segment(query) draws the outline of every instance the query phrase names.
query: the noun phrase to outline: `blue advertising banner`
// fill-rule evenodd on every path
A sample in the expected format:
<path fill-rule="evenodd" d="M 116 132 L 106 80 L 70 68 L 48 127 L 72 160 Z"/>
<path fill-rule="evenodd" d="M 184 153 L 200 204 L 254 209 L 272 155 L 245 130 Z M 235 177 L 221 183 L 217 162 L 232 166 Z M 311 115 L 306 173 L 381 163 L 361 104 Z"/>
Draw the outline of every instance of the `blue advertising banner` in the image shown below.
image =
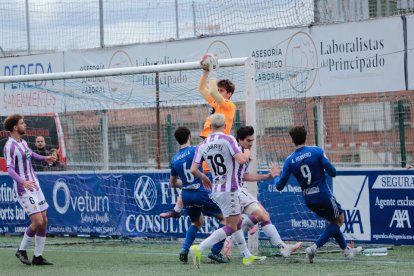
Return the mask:
<path fill-rule="evenodd" d="M 39 179 L 44 194 L 49 205 L 48 214 L 48 227 L 47 232 L 53 234 L 65 234 L 119 236 L 168 237 L 183 237 L 191 224 L 189 217 L 184 213 L 180 219 L 161 219 L 159 214 L 173 208 L 176 202 L 178 191 L 169 187 L 169 173 L 127 174 L 67 174 L 38 174 Z M 17 201 L 13 191 L 11 178 L 6 175 L 0 175 L 0 204 L 1 208 L 0 215 L 0 233 L 22 233 L 31 222 Z M 218 226 L 218 222 L 211 218 L 206 218 L 202 228 L 200 238 L 203 234 L 211 234 Z"/>
<path fill-rule="evenodd" d="M 49 205 L 48 214 L 48 233 L 58 234 L 118 236 L 131 237 L 135 236 L 150 237 L 183 237 L 191 224 L 189 217 L 184 212 L 180 219 L 162 219 L 158 214 L 174 208 L 179 191 L 169 187 L 169 173 L 120 173 L 116 174 L 102 173 L 68 173 L 62 174 L 38 174 L 42 189 Z M 414 218 L 414 171 L 400 170 L 396 171 L 338 171 L 337 177 L 329 179 L 329 183 L 337 200 L 341 205 L 345 215 L 345 223 L 341 229 L 348 240 L 354 240 L 366 243 L 397 244 L 414 244 L 413 222 Z M 277 228 L 282 238 L 286 240 L 315 240 L 325 226 L 325 221 L 314 214 L 304 204 L 301 190 L 293 176 L 283 191 L 277 191 L 272 181 L 259 182 L 259 200 L 269 213 L 271 220 Z M 30 221 L 19 204 L 13 190 L 11 178 L 4 174 L 0 174 L 0 233 L 23 233 Z M 219 225 L 215 219 L 206 217 L 200 237 L 212 233 Z M 266 238 L 261 232 L 260 238 Z"/>
<path fill-rule="evenodd" d="M 344 211 L 345 223 L 341 228 L 347 240 L 359 241 L 364 243 L 385 244 L 414 244 L 414 233 L 412 221 L 414 220 L 414 171 L 408 170 L 376 171 L 360 170 L 338 171 L 337 176 L 328 180 L 334 195 Z M 303 201 L 301 192 L 295 178 L 291 176 L 286 187 L 282 192 L 278 192 L 271 181 L 263 182 L 259 188 L 259 200 L 268 211 L 272 221 L 276 226 L 282 238 L 288 240 L 315 240 L 325 226 L 325 222 L 308 210 Z M 261 233 L 261 238 L 265 238 Z"/>

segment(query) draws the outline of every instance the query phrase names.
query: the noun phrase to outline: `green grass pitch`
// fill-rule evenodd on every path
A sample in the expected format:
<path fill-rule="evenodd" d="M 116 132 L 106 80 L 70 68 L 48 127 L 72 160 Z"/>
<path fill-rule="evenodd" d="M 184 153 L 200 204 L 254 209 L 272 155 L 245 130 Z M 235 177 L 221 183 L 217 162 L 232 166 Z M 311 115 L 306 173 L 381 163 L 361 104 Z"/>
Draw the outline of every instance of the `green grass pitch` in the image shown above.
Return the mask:
<path fill-rule="evenodd" d="M 176 275 L 221 275 L 225 276 L 236 275 L 248 275 L 252 276 L 271 275 L 298 275 L 302 276 L 321 275 L 412 275 L 414 268 L 414 246 L 395 246 L 388 252 L 388 256 L 358 256 L 352 261 L 345 260 L 341 253 L 332 253 L 318 254 L 313 264 L 308 264 L 303 250 L 287 259 L 280 257 L 269 257 L 262 263 L 247 267 L 243 266 L 237 249 L 233 248 L 232 252 L 237 255 L 233 257 L 230 264 L 219 264 L 213 263 L 204 255 L 202 259 L 202 267 L 198 270 L 193 267 L 191 261 L 187 264 L 182 264 L 178 259 L 178 253 L 180 249 L 180 243 L 172 242 L 122 242 L 118 241 L 108 242 L 81 243 L 71 242 L 67 243 L 67 239 L 57 238 L 48 238 L 44 254 L 45 258 L 54 263 L 54 265 L 39 267 L 22 265 L 14 255 L 16 249 L 9 246 L 0 247 L 0 275 L 14 276 L 23 275 L 55 275 L 59 276 L 68 275 L 74 276 L 87 275 L 146 275 L 150 276 L 163 275 L 171 276 Z M 17 246 L 21 238 L 15 237 L 12 241 Z M 33 253 L 33 245 L 28 252 L 30 259 Z M 0 239 L 6 238 L 0 235 Z"/>

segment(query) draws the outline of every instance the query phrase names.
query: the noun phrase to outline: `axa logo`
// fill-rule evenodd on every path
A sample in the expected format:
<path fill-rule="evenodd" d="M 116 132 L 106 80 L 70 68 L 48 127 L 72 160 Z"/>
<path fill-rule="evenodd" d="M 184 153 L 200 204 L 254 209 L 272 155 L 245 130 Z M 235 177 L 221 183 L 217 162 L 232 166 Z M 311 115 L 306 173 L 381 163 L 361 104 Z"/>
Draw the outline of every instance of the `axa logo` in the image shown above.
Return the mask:
<path fill-rule="evenodd" d="M 356 209 L 352 210 L 344 210 L 345 220 L 345 226 L 344 233 L 349 233 L 354 234 L 355 232 L 354 226 L 355 227 L 359 228 L 359 233 L 364 233 L 363 224 L 363 220 L 362 222 L 360 210 Z"/>
<path fill-rule="evenodd" d="M 393 227 L 394 221 L 395 223 L 395 227 L 398 228 L 405 228 L 405 226 L 406 224 L 408 228 L 411 228 L 410 218 L 409 217 L 408 210 L 402 210 L 396 209 L 394 212 L 392 219 L 389 226 L 390 228 Z"/>
<path fill-rule="evenodd" d="M 157 201 L 157 189 L 155 184 L 153 180 L 148 176 L 143 176 L 139 177 L 135 183 L 134 190 L 134 197 L 137 204 L 140 209 L 144 211 L 148 211 L 152 209 L 155 205 Z"/>

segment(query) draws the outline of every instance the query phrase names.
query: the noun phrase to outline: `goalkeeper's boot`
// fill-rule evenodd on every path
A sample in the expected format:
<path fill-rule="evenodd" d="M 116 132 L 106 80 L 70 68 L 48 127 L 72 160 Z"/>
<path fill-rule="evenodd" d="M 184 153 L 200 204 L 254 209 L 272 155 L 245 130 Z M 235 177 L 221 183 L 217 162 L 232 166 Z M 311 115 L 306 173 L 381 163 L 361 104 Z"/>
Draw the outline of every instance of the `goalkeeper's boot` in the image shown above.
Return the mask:
<path fill-rule="evenodd" d="M 307 247 L 305 251 L 306 251 L 307 257 L 310 263 L 313 263 L 313 261 L 317 251 L 316 247 L 312 246 L 308 247 Z"/>
<path fill-rule="evenodd" d="M 181 213 L 179 212 L 174 211 L 176 210 L 171 210 L 160 214 L 160 217 L 165 219 L 172 218 L 170 217 L 175 218 L 179 218 L 181 217 Z"/>
<path fill-rule="evenodd" d="M 49 262 L 40 255 L 41 256 L 34 256 L 32 261 L 32 265 L 52 265 L 54 264 Z"/>
<path fill-rule="evenodd" d="M 198 250 L 198 245 L 194 245 L 190 247 L 190 253 L 192 257 L 194 266 L 198 268 L 200 268 L 201 264 L 201 255 L 202 255 L 201 251 Z"/>
<path fill-rule="evenodd" d="M 265 260 L 266 258 L 266 256 L 259 256 L 251 255 L 251 256 L 247 258 L 243 258 L 243 261 L 242 261 L 244 265 L 249 266 L 253 265 L 253 264 L 261 262 Z"/>
<path fill-rule="evenodd" d="M 296 252 L 302 245 L 302 243 L 300 242 L 295 243 L 297 244 L 286 244 L 282 247 L 280 249 L 280 254 L 284 257 L 286 258 L 290 256 L 292 252 L 293 253 Z"/>
<path fill-rule="evenodd" d="M 215 261 L 219 263 L 228 263 L 231 261 L 228 258 L 224 257 L 221 253 L 215 254 L 211 252 L 208 254 L 208 258 Z"/>
<path fill-rule="evenodd" d="M 362 248 L 360 245 L 359 247 L 353 248 L 347 247 L 344 251 L 344 255 L 347 259 L 351 260 L 352 259 L 357 255 L 361 253 L 362 249 Z"/>
<path fill-rule="evenodd" d="M 31 261 L 28 259 L 27 252 L 26 250 L 17 250 L 17 253 L 16 251 L 15 255 L 22 263 L 27 265 L 31 265 Z"/>
<path fill-rule="evenodd" d="M 179 258 L 181 262 L 186 263 L 188 262 L 188 251 L 183 249 L 182 248 L 179 254 Z"/>

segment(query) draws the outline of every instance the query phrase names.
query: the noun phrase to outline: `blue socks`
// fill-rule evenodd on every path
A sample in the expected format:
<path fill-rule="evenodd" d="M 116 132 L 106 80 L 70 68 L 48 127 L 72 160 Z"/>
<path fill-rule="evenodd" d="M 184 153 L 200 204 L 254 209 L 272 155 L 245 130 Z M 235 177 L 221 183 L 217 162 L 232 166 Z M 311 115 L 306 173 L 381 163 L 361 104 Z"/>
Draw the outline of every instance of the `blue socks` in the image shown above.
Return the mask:
<path fill-rule="evenodd" d="M 212 249 L 211 247 L 211 251 L 213 254 L 217 254 L 216 255 L 220 253 L 224 245 L 225 239 L 213 245 Z"/>
<path fill-rule="evenodd" d="M 317 247 L 318 248 L 322 247 L 325 243 L 329 241 L 330 237 L 334 237 L 335 239 L 338 243 L 341 248 L 344 249 L 346 248 L 346 242 L 344 238 L 343 234 L 340 230 L 339 226 L 336 224 L 328 224 L 327 226 L 319 237 L 315 243 Z"/>
<path fill-rule="evenodd" d="M 182 247 L 182 251 L 188 252 L 196 237 L 198 230 L 197 226 L 191 225 L 187 231 L 184 242 L 183 243 Z"/>

